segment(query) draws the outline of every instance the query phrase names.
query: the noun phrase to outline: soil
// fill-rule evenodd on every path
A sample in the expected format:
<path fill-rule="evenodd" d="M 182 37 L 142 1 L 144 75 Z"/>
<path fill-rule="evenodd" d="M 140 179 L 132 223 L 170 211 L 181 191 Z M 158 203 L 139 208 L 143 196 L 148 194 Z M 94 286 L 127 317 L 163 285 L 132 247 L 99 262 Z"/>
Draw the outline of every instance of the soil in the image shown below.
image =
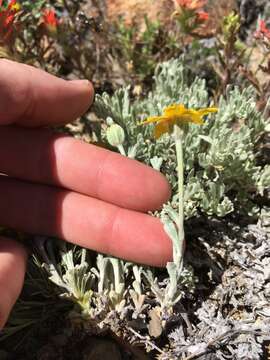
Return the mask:
<path fill-rule="evenodd" d="M 114 20 L 121 16 L 125 19 L 126 23 L 130 25 L 137 23 L 141 24 L 143 29 L 144 19 L 145 15 L 151 20 L 160 20 L 165 24 L 171 21 L 170 15 L 173 11 L 177 2 L 174 0 L 162 0 L 158 1 L 152 0 L 132 0 L 128 1 L 122 0 L 107 0 L 106 2 L 109 19 L 110 18 Z M 208 4 L 206 8 L 210 15 L 210 22 L 214 23 L 223 16 L 228 14 L 231 11 L 236 8 L 236 0 L 219 0 L 218 6 L 216 6 L 216 1 L 212 0 Z"/>

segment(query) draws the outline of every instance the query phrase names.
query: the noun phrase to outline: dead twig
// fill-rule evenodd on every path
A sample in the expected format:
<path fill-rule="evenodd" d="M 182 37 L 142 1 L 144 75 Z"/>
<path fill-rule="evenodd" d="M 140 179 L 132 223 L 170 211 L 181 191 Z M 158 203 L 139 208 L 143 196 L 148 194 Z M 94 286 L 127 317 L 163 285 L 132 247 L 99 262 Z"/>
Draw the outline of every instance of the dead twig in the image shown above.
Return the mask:
<path fill-rule="evenodd" d="M 208 342 L 205 346 L 205 350 L 196 352 L 180 360 L 191 360 L 196 358 L 205 354 L 209 351 L 211 347 L 216 346 L 216 343 L 221 341 L 225 339 L 230 339 L 241 334 L 245 334 L 257 336 L 268 336 L 269 334 L 260 331 L 246 330 L 242 329 L 239 329 L 235 330 L 229 330 L 227 331 L 223 334 L 218 336 L 214 339 Z"/>
<path fill-rule="evenodd" d="M 157 346 L 149 340 L 147 336 L 144 336 L 140 334 L 130 327 L 127 327 L 127 329 L 131 332 L 137 337 L 141 340 L 142 340 L 152 348 L 157 351 L 161 354 L 165 355 L 166 353 L 166 352 L 162 350 Z"/>

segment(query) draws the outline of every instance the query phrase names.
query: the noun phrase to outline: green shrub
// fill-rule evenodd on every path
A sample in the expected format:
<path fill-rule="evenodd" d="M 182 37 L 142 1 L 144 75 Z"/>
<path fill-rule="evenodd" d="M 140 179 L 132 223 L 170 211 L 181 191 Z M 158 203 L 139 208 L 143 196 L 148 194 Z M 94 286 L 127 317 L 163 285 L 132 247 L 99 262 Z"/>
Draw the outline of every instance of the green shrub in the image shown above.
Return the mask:
<path fill-rule="evenodd" d="M 228 87 L 226 96 L 220 98 L 216 105 L 219 109 L 218 113 L 207 120 L 203 126 L 190 126 L 184 140 L 185 178 L 185 214 L 187 219 L 201 214 L 222 217 L 234 211 L 243 213 L 255 214 L 258 210 L 256 199 L 258 195 L 263 194 L 264 188 L 270 181 L 269 166 L 259 166 L 257 160 L 259 141 L 265 133 L 266 122 L 262 114 L 256 109 L 256 94 L 251 86 L 242 91 L 236 87 L 232 88 Z M 173 103 L 181 103 L 190 108 L 199 108 L 211 105 L 204 79 L 197 78 L 193 79 L 188 78 L 183 60 L 172 60 L 157 66 L 154 78 L 155 84 L 153 91 L 144 99 L 131 101 L 129 95 L 129 88 L 117 90 L 113 96 L 105 94 L 96 97 L 95 112 L 98 117 L 105 121 L 109 118 L 122 127 L 127 135 L 124 145 L 126 153 L 133 157 L 162 171 L 168 178 L 176 194 L 175 156 L 172 139 L 168 135 L 164 135 L 156 141 L 152 138 L 152 128 L 138 126 L 138 122 L 148 116 L 161 114 L 163 108 Z M 101 134 L 101 140 L 106 140 L 105 133 Z M 172 197 L 172 207 L 177 205 Z"/>

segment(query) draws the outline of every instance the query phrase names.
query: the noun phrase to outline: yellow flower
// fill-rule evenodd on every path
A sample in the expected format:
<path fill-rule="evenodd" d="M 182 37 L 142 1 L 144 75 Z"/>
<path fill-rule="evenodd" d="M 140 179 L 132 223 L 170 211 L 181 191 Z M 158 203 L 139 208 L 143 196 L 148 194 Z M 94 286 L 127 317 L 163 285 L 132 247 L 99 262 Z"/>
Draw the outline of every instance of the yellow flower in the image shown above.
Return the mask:
<path fill-rule="evenodd" d="M 20 4 L 17 2 L 13 0 L 11 1 L 10 2 L 8 8 L 9 10 L 13 10 L 14 12 L 18 12 L 21 8 Z"/>
<path fill-rule="evenodd" d="M 12 10 L 16 11 L 16 12 L 20 10 L 21 8 L 20 4 L 19 3 L 16 3 L 12 6 Z"/>
<path fill-rule="evenodd" d="M 167 133 L 171 133 L 173 130 L 173 125 L 181 125 L 187 123 L 192 123 L 200 125 L 204 124 L 203 117 L 210 113 L 214 113 L 218 111 L 218 109 L 214 107 L 205 108 L 197 110 L 192 109 L 188 109 L 182 104 L 172 104 L 163 110 L 163 114 L 160 116 L 155 116 L 147 118 L 147 119 L 139 124 L 140 125 L 148 124 L 152 123 L 156 123 L 154 133 L 155 139 L 159 138 L 162 134 Z"/>

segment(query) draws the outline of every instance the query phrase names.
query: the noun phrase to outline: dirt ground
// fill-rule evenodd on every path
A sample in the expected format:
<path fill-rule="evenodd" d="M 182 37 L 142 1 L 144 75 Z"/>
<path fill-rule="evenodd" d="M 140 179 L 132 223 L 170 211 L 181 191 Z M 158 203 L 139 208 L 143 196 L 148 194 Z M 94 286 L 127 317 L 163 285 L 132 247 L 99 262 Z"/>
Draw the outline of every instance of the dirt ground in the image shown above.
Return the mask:
<path fill-rule="evenodd" d="M 127 1 L 123 0 L 103 0 L 104 6 L 110 20 L 117 20 L 121 16 L 125 21 L 127 25 L 137 24 L 141 25 L 141 30 L 143 30 L 145 26 L 144 18 L 147 14 L 148 18 L 153 21 L 158 20 L 165 24 L 171 22 L 171 15 L 175 6 L 176 6 L 177 2 L 176 0 L 131 0 Z M 236 0 L 219 0 L 219 6 L 216 6 L 216 0 L 209 0 L 205 9 L 210 13 L 210 20 L 208 25 L 214 25 L 216 21 L 236 8 Z M 93 12 L 93 0 L 89 0 L 89 3 L 85 6 L 85 10 L 88 15 L 95 16 Z"/>
<path fill-rule="evenodd" d="M 170 16 L 173 6 L 178 2 L 175 0 L 131 0 L 127 1 L 123 0 L 107 0 L 106 2 L 108 14 L 109 17 L 113 19 L 117 18 L 120 15 L 124 17 L 127 24 L 138 23 L 144 23 L 144 16 L 146 15 L 152 20 L 156 20 L 158 19 L 165 23 L 170 20 Z M 236 0 L 219 0 L 219 6 L 217 7 L 215 1 L 209 1 L 207 7 L 210 14 L 210 18 L 215 19 L 219 18 L 224 15 L 228 13 L 235 8 L 236 4 Z"/>

